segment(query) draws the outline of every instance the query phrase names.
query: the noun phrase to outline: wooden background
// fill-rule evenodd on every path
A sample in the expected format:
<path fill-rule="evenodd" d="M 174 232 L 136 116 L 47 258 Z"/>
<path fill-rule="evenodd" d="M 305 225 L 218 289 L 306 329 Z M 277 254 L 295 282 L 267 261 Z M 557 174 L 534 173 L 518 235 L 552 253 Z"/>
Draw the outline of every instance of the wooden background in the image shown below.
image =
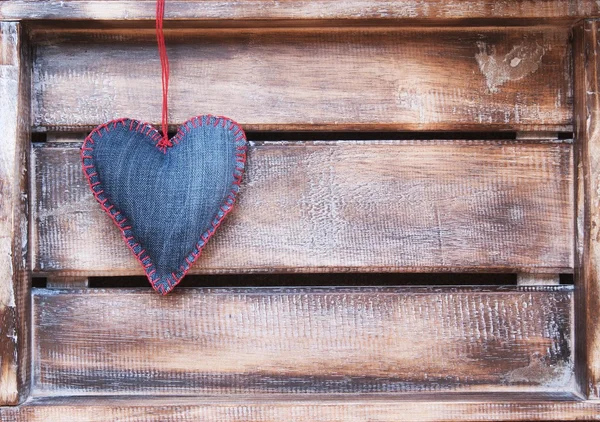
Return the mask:
<path fill-rule="evenodd" d="M 0 225 L 9 236 L 2 237 L 0 308 L 1 343 L 0 403 L 17 406 L 0 408 L 1 420 L 281 420 L 330 421 L 353 420 L 587 420 L 600 418 L 600 355 L 598 351 L 597 202 L 597 25 L 598 5 L 592 1 L 348 1 L 175 1 L 167 3 L 167 41 L 171 62 L 170 120 L 172 127 L 198 113 L 226 114 L 247 128 L 252 144 L 240 202 L 193 270 L 209 283 L 213 275 L 275 274 L 287 287 L 227 287 L 228 277 L 219 288 L 182 288 L 163 299 L 146 287 L 118 288 L 142 273 L 85 186 L 78 160 L 78 149 L 87 131 L 109 119 L 128 116 L 157 124 L 160 118 L 160 71 L 153 30 L 154 1 L 1 1 L 0 97 L 17 99 L 0 106 L 2 133 L 8 146 L 0 154 Z M 479 273 L 478 284 L 497 283 L 497 273 L 516 274 L 517 285 L 392 286 L 395 274 L 465 273 Z M 302 273 L 304 281 L 316 272 L 358 280 L 353 287 L 301 287 L 285 281 L 290 273 Z M 107 288 L 88 288 L 97 277 L 114 277 Z M 555 285 L 572 275 L 575 285 Z M 30 292 L 32 276 L 39 287 Z"/>

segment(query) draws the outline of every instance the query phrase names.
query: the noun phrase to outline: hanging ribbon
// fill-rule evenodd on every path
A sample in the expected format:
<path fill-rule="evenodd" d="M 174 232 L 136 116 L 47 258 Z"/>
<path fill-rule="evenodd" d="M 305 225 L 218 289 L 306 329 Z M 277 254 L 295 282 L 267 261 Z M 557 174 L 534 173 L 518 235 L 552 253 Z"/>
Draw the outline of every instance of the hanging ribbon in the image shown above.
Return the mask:
<path fill-rule="evenodd" d="M 163 136 L 161 140 L 159 141 L 158 146 L 164 148 L 173 146 L 168 136 L 168 99 L 169 77 L 169 62 L 167 53 L 163 28 L 163 23 L 165 7 L 165 0 L 157 0 L 156 7 L 156 35 L 161 65 L 162 89 L 162 128 Z"/>

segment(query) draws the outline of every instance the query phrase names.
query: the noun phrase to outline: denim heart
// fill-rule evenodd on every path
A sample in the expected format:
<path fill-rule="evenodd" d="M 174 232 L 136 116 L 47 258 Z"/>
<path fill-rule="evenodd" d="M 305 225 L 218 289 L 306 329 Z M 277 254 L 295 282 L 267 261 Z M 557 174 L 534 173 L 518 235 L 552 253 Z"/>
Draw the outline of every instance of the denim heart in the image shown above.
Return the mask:
<path fill-rule="evenodd" d="M 95 197 L 120 230 L 126 243 L 141 264 L 153 288 L 161 294 L 167 294 L 179 283 L 196 260 L 225 217 L 232 209 L 240 184 L 246 158 L 247 141 L 243 129 L 229 118 L 206 115 L 192 118 L 180 126 L 169 147 L 161 147 L 161 134 L 149 124 L 126 118 L 109 122 L 94 129 L 84 141 L 81 152 L 83 170 Z"/>

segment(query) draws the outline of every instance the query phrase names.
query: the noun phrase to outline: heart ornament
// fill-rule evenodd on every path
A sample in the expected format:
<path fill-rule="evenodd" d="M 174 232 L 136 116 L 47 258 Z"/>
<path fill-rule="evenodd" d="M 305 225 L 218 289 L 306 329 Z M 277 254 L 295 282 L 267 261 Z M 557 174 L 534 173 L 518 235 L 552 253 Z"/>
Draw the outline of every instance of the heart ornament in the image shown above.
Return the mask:
<path fill-rule="evenodd" d="M 246 160 L 247 141 L 244 131 L 237 123 L 226 117 L 202 115 L 190 119 L 181 125 L 168 146 L 161 142 L 162 134 L 149 124 L 127 118 L 110 121 L 97 127 L 86 138 L 81 149 L 81 156 L 83 171 L 94 196 L 119 229 L 125 242 L 143 268 L 153 288 L 163 295 L 168 293 L 182 280 L 233 206 L 238 193 Z"/>

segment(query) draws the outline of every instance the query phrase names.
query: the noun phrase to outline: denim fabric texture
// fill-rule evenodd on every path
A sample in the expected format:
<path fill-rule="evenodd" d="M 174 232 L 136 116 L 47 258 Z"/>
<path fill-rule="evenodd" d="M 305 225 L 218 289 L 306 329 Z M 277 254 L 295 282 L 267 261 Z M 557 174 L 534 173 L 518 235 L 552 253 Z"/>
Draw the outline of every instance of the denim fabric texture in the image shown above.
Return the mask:
<path fill-rule="evenodd" d="M 81 150 L 83 170 L 95 197 L 120 230 L 125 241 L 142 266 L 153 288 L 161 294 L 167 294 L 180 282 L 232 207 L 238 192 L 246 158 L 247 141 L 244 132 L 238 124 L 225 117 L 199 116 L 189 120 L 179 127 L 177 134 L 171 140 L 173 146 L 164 148 L 157 146 L 162 135 L 149 124 L 130 119 L 119 119 L 97 127 L 86 139 Z"/>

